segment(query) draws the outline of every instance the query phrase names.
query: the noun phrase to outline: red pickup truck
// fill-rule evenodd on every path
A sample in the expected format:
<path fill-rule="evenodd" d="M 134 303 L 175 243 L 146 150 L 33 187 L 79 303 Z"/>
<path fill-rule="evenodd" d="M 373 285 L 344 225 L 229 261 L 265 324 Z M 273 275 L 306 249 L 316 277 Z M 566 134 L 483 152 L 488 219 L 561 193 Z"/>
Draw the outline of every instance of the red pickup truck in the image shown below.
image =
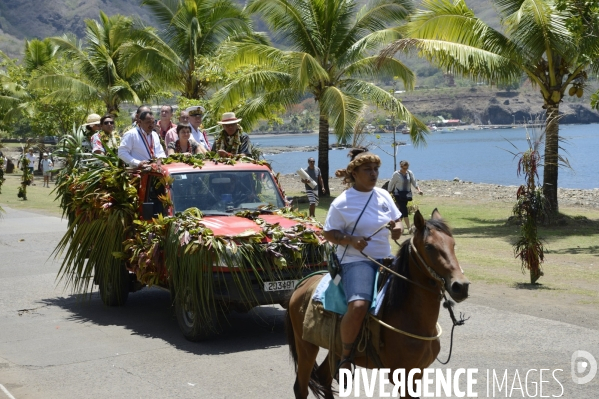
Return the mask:
<path fill-rule="evenodd" d="M 187 339 L 195 341 L 208 338 L 220 330 L 219 319 L 230 310 L 245 311 L 259 305 L 283 303 L 286 297 L 302 277 L 326 267 L 326 258 L 330 248 L 323 238 L 318 223 L 290 210 L 276 179 L 268 165 L 258 162 L 243 161 L 225 162 L 205 159 L 200 166 L 175 162 L 135 171 L 133 177 L 138 196 L 134 199 L 138 217 L 125 230 L 119 272 L 101 270 L 107 262 L 94 262 L 94 283 L 99 284 L 101 298 L 107 306 L 123 305 L 129 293 L 150 285 L 161 287 L 170 291 L 180 329 Z M 112 201 L 93 205 L 110 210 L 116 196 L 112 193 Z M 66 267 L 61 270 L 64 276 L 78 269 Z M 79 195 L 73 189 L 77 184 L 70 182 L 71 195 Z M 102 171 L 107 180 L 112 178 L 110 172 Z M 91 218 L 104 217 L 102 213 L 95 213 Z M 107 196 L 97 195 L 102 200 Z"/>

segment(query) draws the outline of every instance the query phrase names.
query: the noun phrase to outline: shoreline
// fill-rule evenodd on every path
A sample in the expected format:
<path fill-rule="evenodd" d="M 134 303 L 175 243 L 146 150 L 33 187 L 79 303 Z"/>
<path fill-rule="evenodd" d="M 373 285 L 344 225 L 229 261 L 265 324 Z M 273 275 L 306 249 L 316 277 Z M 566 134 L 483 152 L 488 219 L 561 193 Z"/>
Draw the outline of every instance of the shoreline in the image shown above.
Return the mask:
<path fill-rule="evenodd" d="M 515 204 L 518 186 L 507 186 L 485 183 L 473 183 L 460 180 L 456 181 L 440 180 L 419 180 L 418 182 L 424 196 L 473 200 L 484 202 L 502 202 Z M 558 199 L 560 206 L 569 206 L 599 209 L 599 189 L 580 189 L 558 188 Z M 279 181 L 284 190 L 289 194 L 302 194 L 305 190 L 305 185 L 299 181 L 299 176 L 292 174 L 280 174 Z M 345 188 L 340 179 L 333 177 L 328 179 L 332 196 L 338 196 Z M 380 179 L 376 187 L 381 187 L 388 179 Z"/>

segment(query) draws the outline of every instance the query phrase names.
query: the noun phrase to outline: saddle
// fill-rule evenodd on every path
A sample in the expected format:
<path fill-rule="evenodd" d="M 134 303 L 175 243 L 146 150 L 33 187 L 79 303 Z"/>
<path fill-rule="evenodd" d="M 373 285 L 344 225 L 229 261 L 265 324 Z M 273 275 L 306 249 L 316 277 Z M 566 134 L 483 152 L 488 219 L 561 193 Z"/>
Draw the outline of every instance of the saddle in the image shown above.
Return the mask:
<path fill-rule="evenodd" d="M 327 349 L 337 355 L 329 357 L 332 372 L 336 372 L 334 362 L 336 357 L 340 357 L 342 353 L 342 345 L 339 327 L 341 321 L 342 315 L 325 310 L 323 304 L 313 299 L 313 293 L 319 281 L 316 281 L 303 298 L 302 308 L 305 312 L 302 334 L 302 339 L 323 348 Z M 368 315 L 365 319 L 357 339 L 355 351 L 355 357 L 366 357 L 373 362 L 373 367 L 382 367 L 379 355 L 384 344 L 381 339 L 380 334 L 380 324 L 370 319 L 373 315 Z"/>

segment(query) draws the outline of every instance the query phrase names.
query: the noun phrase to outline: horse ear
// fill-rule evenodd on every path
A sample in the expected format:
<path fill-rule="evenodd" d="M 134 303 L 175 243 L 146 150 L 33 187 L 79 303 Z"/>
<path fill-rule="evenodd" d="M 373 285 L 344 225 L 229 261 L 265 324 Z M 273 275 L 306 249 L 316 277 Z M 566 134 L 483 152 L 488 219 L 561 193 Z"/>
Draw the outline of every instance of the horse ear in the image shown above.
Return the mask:
<path fill-rule="evenodd" d="M 419 210 L 417 210 L 414 215 L 414 219 L 413 223 L 417 230 L 423 230 L 425 226 L 425 221 L 422 215 Z"/>
<path fill-rule="evenodd" d="M 431 214 L 431 219 L 442 219 L 442 217 L 440 213 L 436 207 Z"/>

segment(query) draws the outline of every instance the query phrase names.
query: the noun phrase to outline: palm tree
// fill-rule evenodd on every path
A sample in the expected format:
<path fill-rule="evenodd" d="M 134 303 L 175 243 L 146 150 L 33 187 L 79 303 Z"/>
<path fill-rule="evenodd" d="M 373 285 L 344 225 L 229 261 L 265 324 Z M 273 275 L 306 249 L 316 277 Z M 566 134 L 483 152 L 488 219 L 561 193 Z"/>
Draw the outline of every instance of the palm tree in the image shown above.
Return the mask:
<path fill-rule="evenodd" d="M 176 71 L 178 75 L 179 89 L 184 97 L 190 99 L 198 99 L 204 96 L 209 83 L 200 79 L 196 74 L 198 56 L 210 56 L 215 54 L 223 42 L 231 38 L 251 34 L 251 26 L 249 18 L 230 0 L 141 0 L 141 6 L 146 5 L 151 9 L 162 28 L 161 35 L 178 56 L 176 67 Z"/>
<path fill-rule="evenodd" d="M 270 104 L 281 104 L 286 107 L 299 102 L 304 94 L 311 93 L 319 107 L 319 164 L 328 196 L 329 157 L 329 126 L 333 127 L 339 141 L 345 141 L 353 133 L 353 127 L 367 102 L 392 110 L 411 126 L 412 139 L 416 145 L 422 141 L 426 126 L 412 115 L 402 104 L 389 93 L 371 82 L 383 76 L 396 76 L 402 79 L 407 88 L 413 88 L 415 75 L 398 60 L 388 57 L 379 61 L 371 54 L 382 44 L 388 43 L 401 37 L 397 28 L 387 28 L 392 24 L 401 24 L 412 9 L 411 2 L 403 0 L 373 0 L 359 10 L 355 1 L 341 0 L 249 0 L 246 12 L 261 14 L 275 34 L 287 43 L 292 50 L 285 51 L 264 44 L 248 43 L 230 44 L 234 54 L 231 58 L 231 65 L 255 64 L 259 66 L 256 70 L 243 76 L 226 86 L 213 96 L 214 111 L 237 109 L 244 119 L 245 127 L 250 126 L 269 112 L 267 108 Z"/>
<path fill-rule="evenodd" d="M 151 28 L 138 27 L 131 18 L 120 15 L 108 16 L 101 11 L 99 20 L 85 20 L 86 28 L 86 42 L 83 48 L 74 37 L 66 36 L 49 38 L 58 48 L 58 52 L 65 55 L 75 64 L 78 75 L 50 73 L 32 81 L 33 88 L 48 88 L 52 91 L 51 98 L 59 98 L 69 95 L 81 100 L 99 99 L 105 104 L 107 112 L 118 112 L 120 104 L 125 101 L 140 103 L 155 95 L 161 87 L 174 79 L 172 71 L 178 60 L 177 56 L 155 33 Z"/>
<path fill-rule="evenodd" d="M 406 39 L 400 39 L 388 47 L 382 54 L 388 56 L 398 51 L 417 50 L 423 56 L 452 73 L 475 78 L 483 77 L 497 83 L 507 83 L 517 80 L 524 74 L 540 89 L 546 111 L 546 138 L 544 156 L 543 192 L 549 203 L 552 213 L 558 213 L 558 201 L 557 196 L 559 163 L 566 161 L 559 155 L 559 105 L 570 86 L 569 94 L 582 94 L 583 85 L 587 78 L 587 70 L 598 71 L 599 35 L 574 34 L 569 27 L 571 21 L 578 17 L 567 7 L 556 7 L 555 0 L 494 0 L 505 34 L 493 29 L 476 17 L 463 0 L 424 0 L 423 8 L 415 13 L 406 28 Z M 588 31 L 597 31 L 596 21 Z"/>

